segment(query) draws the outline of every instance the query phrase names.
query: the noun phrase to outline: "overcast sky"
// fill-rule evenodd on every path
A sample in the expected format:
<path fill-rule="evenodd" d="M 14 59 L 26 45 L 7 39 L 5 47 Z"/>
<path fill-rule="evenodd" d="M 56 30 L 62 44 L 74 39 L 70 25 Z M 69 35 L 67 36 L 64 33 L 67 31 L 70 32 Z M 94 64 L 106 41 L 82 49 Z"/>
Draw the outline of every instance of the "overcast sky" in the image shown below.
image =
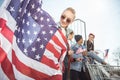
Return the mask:
<path fill-rule="evenodd" d="M 110 49 L 110 52 L 108 53 L 112 53 L 114 49 L 120 47 L 120 15 L 120 0 L 43 0 L 43 3 L 42 8 L 45 10 L 54 18 L 55 22 L 58 22 L 61 14 L 63 10 L 67 8 L 68 7 L 73 7 L 76 11 L 76 18 L 78 18 L 84 20 L 86 23 L 86 34 L 93 33 L 95 34 L 95 49 L 100 50 Z M 1 3 L 4 0 L 0 0 L 0 5 Z M 107 57 L 110 59 L 111 59 L 111 57 Z"/>

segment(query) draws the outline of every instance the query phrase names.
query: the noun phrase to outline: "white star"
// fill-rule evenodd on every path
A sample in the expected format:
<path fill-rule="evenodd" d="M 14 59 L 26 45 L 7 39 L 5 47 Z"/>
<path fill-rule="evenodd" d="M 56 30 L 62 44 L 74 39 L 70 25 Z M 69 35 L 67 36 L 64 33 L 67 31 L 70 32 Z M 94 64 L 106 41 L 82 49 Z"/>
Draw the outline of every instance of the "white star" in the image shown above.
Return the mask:
<path fill-rule="evenodd" d="M 44 27 L 44 25 L 39 25 L 42 27 Z"/>
<path fill-rule="evenodd" d="M 39 0 L 40 5 L 42 2 L 43 1 Z"/>
<path fill-rule="evenodd" d="M 21 9 L 20 7 L 19 12 L 21 12 L 22 8 Z"/>
<path fill-rule="evenodd" d="M 25 29 L 22 29 L 22 33 L 25 33 L 24 30 Z"/>
<path fill-rule="evenodd" d="M 22 21 L 23 25 L 25 23 L 25 19 L 23 19 Z"/>
<path fill-rule="evenodd" d="M 35 7 L 35 5 L 34 4 L 31 5 L 32 7 L 33 10 Z"/>
<path fill-rule="evenodd" d="M 24 13 L 26 13 L 26 9 L 24 9 Z"/>
<path fill-rule="evenodd" d="M 44 47 L 43 43 L 41 46 L 40 44 L 40 48 L 43 49 Z"/>
<path fill-rule="evenodd" d="M 38 12 L 41 10 L 38 6 L 37 11 Z"/>
<path fill-rule="evenodd" d="M 34 18 L 36 20 L 39 18 L 35 15 Z"/>
<path fill-rule="evenodd" d="M 37 32 L 35 30 L 33 34 L 36 35 L 37 35 Z"/>
<path fill-rule="evenodd" d="M 10 7 L 10 11 L 13 12 L 14 10 L 15 12 L 14 7 Z"/>
<path fill-rule="evenodd" d="M 30 23 L 29 22 L 28 20 L 26 24 L 27 24 L 27 25 L 28 27 Z"/>
<path fill-rule="evenodd" d="M 19 32 L 20 32 L 20 27 L 16 30 Z"/>
<path fill-rule="evenodd" d="M 24 53 L 27 53 L 27 49 L 24 49 Z"/>
<path fill-rule="evenodd" d="M 20 19 L 19 15 L 17 18 Z"/>
<path fill-rule="evenodd" d="M 51 21 L 49 20 L 51 19 L 47 18 L 47 22 Z"/>
<path fill-rule="evenodd" d="M 35 52 L 36 50 L 35 46 L 34 48 L 33 46 L 32 51 Z"/>
<path fill-rule="evenodd" d="M 22 39 L 22 43 L 25 43 L 25 39 Z"/>
<path fill-rule="evenodd" d="M 40 10 L 41 14 L 43 13 L 42 9 L 41 12 Z"/>
<path fill-rule="evenodd" d="M 45 35 L 47 33 L 44 31 L 42 31 L 42 34 Z"/>
<path fill-rule="evenodd" d="M 39 60 L 40 58 L 39 54 L 37 55 L 35 55 L 35 59 Z"/>
<path fill-rule="evenodd" d="M 18 25 L 16 25 L 15 30 L 17 30 Z"/>
<path fill-rule="evenodd" d="M 20 4 L 22 1 L 24 0 L 20 0 Z"/>
<path fill-rule="evenodd" d="M 40 20 L 43 21 L 44 19 L 45 18 L 41 17 Z"/>
<path fill-rule="evenodd" d="M 20 39 L 18 37 L 17 42 L 20 43 Z"/>
<path fill-rule="evenodd" d="M 30 35 L 30 31 L 28 29 L 27 34 Z"/>
<path fill-rule="evenodd" d="M 29 39 L 29 43 L 31 44 L 33 42 L 32 39 Z"/>
<path fill-rule="evenodd" d="M 28 15 L 28 18 L 31 14 L 29 11 L 27 15 Z"/>
<path fill-rule="evenodd" d="M 53 25 L 48 25 L 50 27 Z"/>
<path fill-rule="evenodd" d="M 43 38 L 47 41 L 49 39 L 45 38 Z"/>
<path fill-rule="evenodd" d="M 50 32 L 51 36 L 53 34 L 53 30 L 50 30 L 49 34 Z"/>
<path fill-rule="evenodd" d="M 41 39 L 39 38 L 37 38 L 38 43 Z"/>
<path fill-rule="evenodd" d="M 35 27 L 36 27 L 36 24 L 34 22 L 32 26 Z"/>

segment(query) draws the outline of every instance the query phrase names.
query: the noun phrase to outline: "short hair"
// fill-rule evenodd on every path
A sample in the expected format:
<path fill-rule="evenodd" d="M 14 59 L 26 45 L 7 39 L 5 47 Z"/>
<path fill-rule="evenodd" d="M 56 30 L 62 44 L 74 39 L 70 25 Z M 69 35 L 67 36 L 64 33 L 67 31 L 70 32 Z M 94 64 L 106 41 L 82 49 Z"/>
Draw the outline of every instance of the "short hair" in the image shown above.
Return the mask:
<path fill-rule="evenodd" d="M 92 35 L 95 39 L 95 35 L 92 33 L 90 33 L 89 36 Z"/>
<path fill-rule="evenodd" d="M 80 39 L 84 39 L 82 37 L 82 35 L 75 35 L 74 37 L 77 43 Z"/>

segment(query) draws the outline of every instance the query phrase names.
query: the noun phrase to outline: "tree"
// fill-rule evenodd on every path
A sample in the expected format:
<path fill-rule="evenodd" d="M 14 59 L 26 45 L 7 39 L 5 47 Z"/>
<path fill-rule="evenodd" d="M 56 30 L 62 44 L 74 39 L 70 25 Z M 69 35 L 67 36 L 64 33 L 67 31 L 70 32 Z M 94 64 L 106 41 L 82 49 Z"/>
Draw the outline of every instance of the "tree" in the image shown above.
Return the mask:
<path fill-rule="evenodd" d="M 117 66 L 120 66 L 120 47 L 116 48 L 118 49 L 115 49 L 113 53 L 114 57 L 114 61 L 117 62 Z"/>

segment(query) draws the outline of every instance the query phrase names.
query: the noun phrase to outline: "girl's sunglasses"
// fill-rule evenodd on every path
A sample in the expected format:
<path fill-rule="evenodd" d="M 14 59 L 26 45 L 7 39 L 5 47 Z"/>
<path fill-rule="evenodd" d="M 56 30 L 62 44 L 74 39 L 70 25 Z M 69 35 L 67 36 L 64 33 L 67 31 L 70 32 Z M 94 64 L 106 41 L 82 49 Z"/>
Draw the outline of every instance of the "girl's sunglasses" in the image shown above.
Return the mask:
<path fill-rule="evenodd" d="M 66 17 L 67 16 L 62 15 L 61 18 L 62 20 L 66 19 L 66 22 L 69 23 L 71 22 L 71 19 Z"/>

